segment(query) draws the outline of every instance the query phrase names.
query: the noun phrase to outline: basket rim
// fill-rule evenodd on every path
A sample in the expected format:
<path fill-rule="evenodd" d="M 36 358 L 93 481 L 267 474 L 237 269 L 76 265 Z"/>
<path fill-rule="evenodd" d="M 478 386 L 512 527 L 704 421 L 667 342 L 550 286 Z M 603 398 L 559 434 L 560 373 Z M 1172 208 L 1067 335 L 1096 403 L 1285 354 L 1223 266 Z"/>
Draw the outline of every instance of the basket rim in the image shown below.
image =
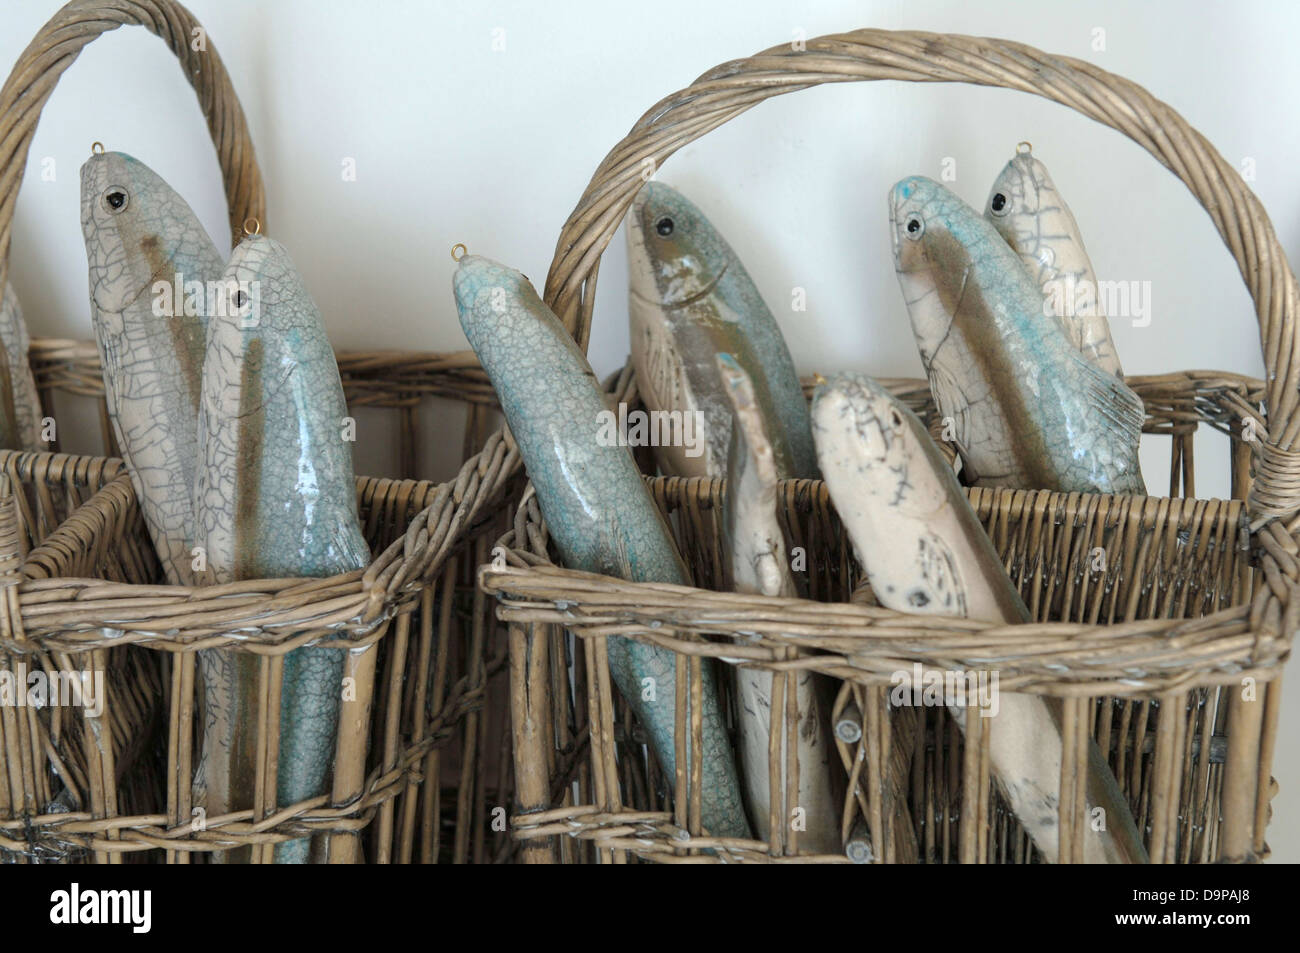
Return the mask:
<path fill-rule="evenodd" d="M 279 655 L 315 640 L 353 650 L 380 636 L 387 619 L 413 608 L 419 592 L 492 514 L 516 472 L 510 465 L 518 456 L 512 440 L 493 433 L 483 451 L 468 458 L 454 480 L 440 482 L 357 476 L 356 488 L 421 487 L 431 500 L 411 518 L 404 532 L 371 558 L 366 568 L 329 577 L 242 581 L 219 586 L 193 587 L 120 583 L 94 578 L 53 577 L 37 579 L 15 571 L 0 577 L 0 585 L 15 590 L 20 609 L 7 617 L 13 631 L 0 636 L 0 648 L 19 653 L 51 649 L 76 653 L 130 643 L 172 652 L 187 652 L 224 645 L 242 646 L 261 654 Z M 69 522 L 135 504 L 134 490 L 122 460 L 116 458 L 0 450 L 0 480 L 8 487 L 29 478 L 37 468 L 97 474 L 105 481 L 50 534 L 71 533 Z"/>

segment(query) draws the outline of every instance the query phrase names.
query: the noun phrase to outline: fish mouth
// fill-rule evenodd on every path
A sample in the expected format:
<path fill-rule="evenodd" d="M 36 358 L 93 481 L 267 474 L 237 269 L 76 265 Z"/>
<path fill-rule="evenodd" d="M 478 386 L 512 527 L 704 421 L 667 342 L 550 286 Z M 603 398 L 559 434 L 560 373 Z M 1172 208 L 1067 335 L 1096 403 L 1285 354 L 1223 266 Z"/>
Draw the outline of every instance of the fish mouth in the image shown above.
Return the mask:
<path fill-rule="evenodd" d="M 652 298 L 637 288 L 635 281 L 629 283 L 629 294 L 643 302 L 669 309 L 679 309 L 690 305 L 706 297 L 714 291 L 727 271 L 730 262 L 724 262 L 717 272 L 701 290 L 682 299 L 670 301 L 665 301 L 657 297 Z"/>

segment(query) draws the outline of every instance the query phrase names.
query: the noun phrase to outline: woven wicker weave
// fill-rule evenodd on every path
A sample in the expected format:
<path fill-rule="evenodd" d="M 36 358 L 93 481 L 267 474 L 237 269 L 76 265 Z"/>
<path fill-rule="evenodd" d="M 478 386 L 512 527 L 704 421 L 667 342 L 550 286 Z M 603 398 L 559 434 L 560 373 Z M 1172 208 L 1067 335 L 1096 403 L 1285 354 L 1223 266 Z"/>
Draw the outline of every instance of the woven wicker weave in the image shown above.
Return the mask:
<path fill-rule="evenodd" d="M 1212 371 L 1127 378 L 1147 406 L 1146 432 L 1171 435 L 1172 493 L 1194 496 L 1193 433 L 1203 423 L 1230 436 L 1233 502 L 1093 496 L 1007 489 L 970 491 L 970 498 L 1037 621 L 997 629 L 966 620 L 907 616 L 849 601 L 860 577 L 821 484 L 792 482 L 783 487 L 784 521 L 792 545 L 806 550 L 811 599 L 776 599 L 709 591 L 721 580 L 717 525 L 722 486 L 708 481 L 652 480 L 700 588 L 637 584 L 557 568 L 531 490 L 480 585 L 500 598 L 500 617 L 510 622 L 517 807 L 513 823 L 529 861 L 625 861 L 630 856 L 673 862 L 796 860 L 797 832 L 775 814 L 757 841 L 722 841 L 702 836 L 693 771 L 665 779 L 650 759 L 605 670 L 605 638 L 614 634 L 652 642 L 678 652 L 677 683 L 698 691 L 699 658 L 725 656 L 787 674 L 774 680 L 773 711 L 793 692 L 795 671 L 810 669 L 844 680 L 834 711 L 862 736 L 839 747 L 852 781 L 841 828 L 879 861 L 922 861 L 1027 862 L 1035 853 L 990 784 L 985 721 L 972 712 L 965 743 L 945 709 L 924 709 L 911 729 L 885 702 L 890 675 L 920 662 L 927 670 L 998 671 L 1001 689 L 1058 696 L 1065 706 L 1059 857 L 1081 860 L 1086 819 L 1081 775 L 1087 734 L 1098 737 L 1142 827 L 1153 861 L 1253 860 L 1264 856 L 1282 667 L 1300 618 L 1300 406 L 1295 281 L 1263 208 L 1236 172 L 1179 115 L 1136 85 L 1088 64 L 997 39 L 866 30 L 777 48 L 720 66 L 651 108 L 602 162 L 560 234 L 544 297 L 581 343 L 588 339 L 599 259 L 642 183 L 642 170 L 771 96 L 832 82 L 885 79 L 998 86 L 1044 96 L 1125 133 L 1179 177 L 1206 208 L 1234 257 L 1256 305 L 1267 382 Z M 891 782 L 891 741 L 907 730 L 923 732 L 902 783 Z M 929 397 L 921 382 L 891 382 L 897 392 L 925 413 Z M 626 371 L 614 387 L 620 400 L 635 401 L 635 383 Z M 699 725 L 677 724 L 678 752 Z"/>
<path fill-rule="evenodd" d="M 449 397 L 465 405 L 464 465 L 451 483 L 359 478 L 360 513 L 374 560 L 365 570 L 325 579 L 253 581 L 196 590 L 155 584 L 161 578 L 128 480 L 118 459 L 0 452 L 0 671 L 37 662 L 57 671 L 105 671 L 109 682 L 107 706 L 97 722 L 79 709 L 0 708 L 0 859 L 189 860 L 192 855 L 252 844 L 254 860 L 269 860 L 274 844 L 307 831 L 330 831 L 330 861 L 488 861 L 509 857 L 513 842 L 492 828 L 489 808 L 504 802 L 511 772 L 500 756 L 508 726 L 503 709 L 504 641 L 485 596 L 473 586 L 473 569 L 508 524 L 519 468 L 514 443 L 490 430 L 495 400 L 473 355 L 374 351 L 338 355 L 349 405 L 395 409 L 401 472 L 413 476 L 423 429 L 416 411 L 425 396 Z M 262 183 L 241 108 L 215 49 L 191 50 L 193 15 L 171 0 L 76 0 L 59 11 L 23 53 L 0 94 L 0 139 L 8 144 L 0 179 L 0 282 L 5 279 L 16 195 L 41 108 L 61 74 L 92 39 L 121 25 L 143 25 L 169 45 L 196 91 L 220 158 L 234 236 L 249 216 L 266 221 Z M 262 657 L 257 808 L 195 824 L 189 789 L 195 752 L 195 650 L 229 645 Z M 330 793 L 298 805 L 275 806 L 276 730 L 281 666 L 285 652 L 317 639 L 346 652 L 355 694 L 344 703 Z M 96 348 L 88 342 L 37 339 L 30 357 L 47 410 L 66 394 L 98 398 L 105 446 L 112 447 Z M 50 805 L 66 782 L 72 804 Z"/>

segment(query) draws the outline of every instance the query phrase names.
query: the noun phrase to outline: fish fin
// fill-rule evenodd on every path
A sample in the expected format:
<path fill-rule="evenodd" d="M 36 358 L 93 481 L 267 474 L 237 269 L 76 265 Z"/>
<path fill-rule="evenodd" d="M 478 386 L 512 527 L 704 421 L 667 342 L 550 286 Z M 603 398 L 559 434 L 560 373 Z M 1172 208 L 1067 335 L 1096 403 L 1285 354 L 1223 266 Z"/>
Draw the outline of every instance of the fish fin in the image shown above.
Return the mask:
<path fill-rule="evenodd" d="M 1096 410 L 1108 424 L 1126 434 L 1130 434 L 1135 443 L 1139 439 L 1145 419 L 1145 409 L 1141 398 L 1121 380 L 1081 354 L 1072 352 L 1070 359 L 1082 382 L 1088 405 Z"/>
<path fill-rule="evenodd" d="M 1142 399 L 1120 379 L 1076 352 L 1071 354 L 1070 369 L 1081 383 L 1084 397 L 1085 418 L 1076 422 L 1076 433 L 1086 436 L 1086 451 L 1098 454 L 1110 478 L 1104 492 L 1145 495 L 1146 489 L 1140 470 L 1138 451 L 1146 411 Z"/>
<path fill-rule="evenodd" d="M 927 373 L 932 396 L 940 414 L 946 418 L 951 418 L 955 443 L 963 460 L 963 474 L 972 482 L 978 479 L 979 475 L 969 460 L 967 453 L 972 435 L 973 417 L 971 413 L 970 402 L 956 375 L 936 359 L 931 361 Z"/>

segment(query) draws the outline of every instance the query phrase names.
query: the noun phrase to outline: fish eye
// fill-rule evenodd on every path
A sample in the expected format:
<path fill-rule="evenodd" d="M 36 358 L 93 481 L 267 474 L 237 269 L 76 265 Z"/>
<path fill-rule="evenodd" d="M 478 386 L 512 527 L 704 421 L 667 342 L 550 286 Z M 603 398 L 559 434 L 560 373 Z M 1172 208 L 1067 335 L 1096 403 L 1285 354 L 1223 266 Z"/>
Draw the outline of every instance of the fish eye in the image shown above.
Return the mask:
<path fill-rule="evenodd" d="M 112 186 L 103 193 L 103 201 L 105 206 L 110 213 L 117 213 L 125 209 L 129 203 L 129 193 L 124 189 L 118 186 Z"/>
<path fill-rule="evenodd" d="M 674 229 L 674 223 L 672 219 L 668 217 L 663 217 L 658 220 L 655 225 L 655 229 L 660 236 L 666 237 L 672 234 Z"/>
<path fill-rule="evenodd" d="M 919 215 L 914 214 L 908 217 L 905 226 L 905 230 L 909 238 L 915 240 L 920 238 L 924 231 L 924 223 Z"/>
<path fill-rule="evenodd" d="M 997 214 L 1001 214 L 1008 210 L 1008 205 L 1007 196 L 1001 192 L 997 192 L 992 197 L 990 204 L 991 211 Z"/>

